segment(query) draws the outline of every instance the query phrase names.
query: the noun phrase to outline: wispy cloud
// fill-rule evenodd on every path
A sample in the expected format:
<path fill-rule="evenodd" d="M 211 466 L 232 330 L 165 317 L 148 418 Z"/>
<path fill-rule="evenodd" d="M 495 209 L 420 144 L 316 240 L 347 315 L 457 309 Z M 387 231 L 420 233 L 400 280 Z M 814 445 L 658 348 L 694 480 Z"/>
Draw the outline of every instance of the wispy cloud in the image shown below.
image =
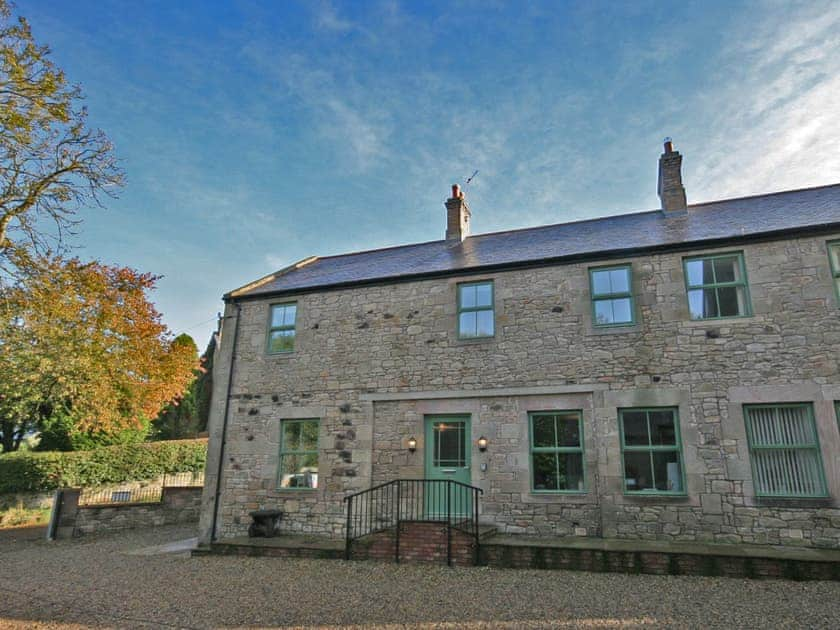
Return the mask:
<path fill-rule="evenodd" d="M 780 6 L 778 11 L 746 29 L 743 21 L 733 25 L 733 30 L 753 33 L 720 53 L 719 71 L 704 89 L 700 107 L 707 120 L 708 136 L 693 174 L 695 199 L 747 194 L 835 182 L 840 176 L 840 152 L 820 149 L 840 146 L 840 37 L 840 4 L 830 2 L 822 4 Z"/>

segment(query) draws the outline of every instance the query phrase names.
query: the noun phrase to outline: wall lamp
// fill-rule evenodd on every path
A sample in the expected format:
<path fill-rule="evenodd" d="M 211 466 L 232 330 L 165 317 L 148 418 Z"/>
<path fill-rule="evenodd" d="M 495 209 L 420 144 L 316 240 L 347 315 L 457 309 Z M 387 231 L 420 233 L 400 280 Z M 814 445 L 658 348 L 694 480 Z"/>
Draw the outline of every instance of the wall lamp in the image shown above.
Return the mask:
<path fill-rule="evenodd" d="M 488 446 L 488 442 L 487 438 L 482 435 L 478 438 L 477 443 L 478 448 L 480 452 L 484 452 L 486 451 Z"/>
<path fill-rule="evenodd" d="M 408 449 L 411 453 L 415 453 L 417 446 L 417 440 L 413 436 L 408 439 L 407 443 Z"/>

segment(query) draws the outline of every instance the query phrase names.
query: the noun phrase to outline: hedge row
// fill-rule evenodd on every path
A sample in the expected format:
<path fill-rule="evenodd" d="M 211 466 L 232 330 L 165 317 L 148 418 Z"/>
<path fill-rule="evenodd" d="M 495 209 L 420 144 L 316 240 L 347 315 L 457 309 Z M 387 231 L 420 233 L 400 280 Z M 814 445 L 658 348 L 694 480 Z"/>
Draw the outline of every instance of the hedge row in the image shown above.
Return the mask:
<path fill-rule="evenodd" d="M 192 439 L 120 445 L 85 451 L 63 452 L 19 452 L 0 455 L 0 493 L 48 491 L 60 487 L 87 487 L 105 484 L 154 478 L 162 474 L 203 470 L 206 462 L 207 439 Z"/>

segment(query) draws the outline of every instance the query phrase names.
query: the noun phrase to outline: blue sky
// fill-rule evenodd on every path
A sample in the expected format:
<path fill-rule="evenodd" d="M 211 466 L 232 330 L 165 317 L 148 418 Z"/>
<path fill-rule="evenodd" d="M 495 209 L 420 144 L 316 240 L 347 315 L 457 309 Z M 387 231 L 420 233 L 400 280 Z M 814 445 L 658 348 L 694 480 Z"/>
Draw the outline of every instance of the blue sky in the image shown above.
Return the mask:
<path fill-rule="evenodd" d="M 85 90 L 92 123 L 110 134 L 127 173 L 128 185 L 106 211 L 90 210 L 77 241 L 81 255 L 164 275 L 153 298 L 174 332 L 190 332 L 202 348 L 209 336 L 222 293 L 302 258 L 442 238 L 445 227 L 443 203 L 451 185 L 480 170 L 468 191 L 474 234 L 656 208 L 656 163 L 666 134 L 684 155 L 683 172 L 689 202 L 840 182 L 840 2 L 747 2 L 412 2 L 393 0 L 357 2 L 166 2 L 19 0 L 17 9 L 30 20 L 37 40 L 52 46 L 54 60 Z"/>

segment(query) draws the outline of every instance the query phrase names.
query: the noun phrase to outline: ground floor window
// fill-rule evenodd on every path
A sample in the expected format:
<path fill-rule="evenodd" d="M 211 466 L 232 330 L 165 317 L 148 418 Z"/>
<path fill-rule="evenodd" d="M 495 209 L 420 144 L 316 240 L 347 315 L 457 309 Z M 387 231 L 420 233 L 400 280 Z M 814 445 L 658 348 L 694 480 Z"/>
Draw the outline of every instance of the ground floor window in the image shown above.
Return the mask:
<path fill-rule="evenodd" d="M 812 404 L 778 404 L 774 405 L 747 405 L 744 409 L 755 491 L 757 496 L 782 497 L 821 497 L 827 494 Z"/>
<path fill-rule="evenodd" d="M 583 492 L 585 488 L 582 414 L 578 411 L 560 411 L 556 412 L 534 412 L 529 414 L 531 454 L 532 488 L 535 492 Z"/>
<path fill-rule="evenodd" d="M 624 491 L 629 494 L 635 493 L 654 494 L 685 494 L 684 475 L 677 408 L 634 408 L 619 410 L 619 417 L 624 477 Z"/>
<path fill-rule="evenodd" d="M 319 419 L 281 420 L 281 430 L 279 472 L 278 486 L 283 489 L 312 489 L 318 487 L 318 445 Z"/>

